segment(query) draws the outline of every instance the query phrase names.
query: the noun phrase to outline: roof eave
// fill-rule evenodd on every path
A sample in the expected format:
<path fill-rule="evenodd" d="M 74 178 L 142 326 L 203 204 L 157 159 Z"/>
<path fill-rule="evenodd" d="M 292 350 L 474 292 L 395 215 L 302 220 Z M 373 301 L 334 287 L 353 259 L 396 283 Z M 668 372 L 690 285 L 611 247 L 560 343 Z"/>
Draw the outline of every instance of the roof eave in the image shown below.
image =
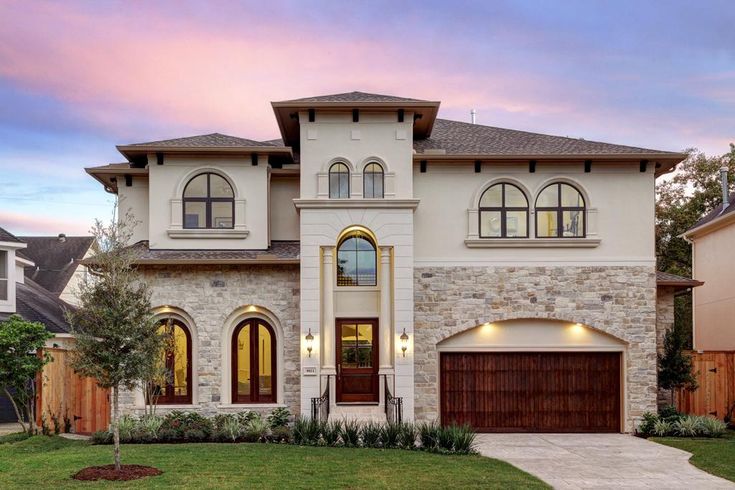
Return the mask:
<path fill-rule="evenodd" d="M 139 259 L 134 262 L 138 265 L 229 265 L 237 264 L 242 265 L 275 265 L 294 264 L 296 265 L 300 263 L 300 259 L 280 259 L 270 258 L 268 259 Z"/>
<path fill-rule="evenodd" d="M 679 236 L 685 239 L 695 239 L 725 227 L 735 222 L 735 212 L 728 212 L 730 213 L 723 214 L 717 217 L 712 220 L 692 228 Z"/>
<path fill-rule="evenodd" d="M 249 154 L 253 153 L 264 154 L 285 154 L 293 157 L 293 152 L 290 147 L 258 146 L 243 146 L 221 147 L 216 146 L 186 147 L 151 145 L 119 145 L 115 147 L 122 155 L 129 159 L 133 155 L 139 155 L 151 153 L 178 154 L 227 153 L 225 154 Z"/>

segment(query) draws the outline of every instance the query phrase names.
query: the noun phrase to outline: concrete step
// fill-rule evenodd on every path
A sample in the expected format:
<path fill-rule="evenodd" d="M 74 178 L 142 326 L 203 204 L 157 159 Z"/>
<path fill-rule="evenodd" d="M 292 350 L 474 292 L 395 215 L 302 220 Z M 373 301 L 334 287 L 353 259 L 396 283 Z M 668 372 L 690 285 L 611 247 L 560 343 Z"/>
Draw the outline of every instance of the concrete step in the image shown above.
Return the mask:
<path fill-rule="evenodd" d="M 386 419 L 383 407 L 376 405 L 337 405 L 330 408 L 329 421 L 334 421 L 355 420 L 359 422 L 366 422 L 370 421 L 377 422 L 385 422 Z"/>

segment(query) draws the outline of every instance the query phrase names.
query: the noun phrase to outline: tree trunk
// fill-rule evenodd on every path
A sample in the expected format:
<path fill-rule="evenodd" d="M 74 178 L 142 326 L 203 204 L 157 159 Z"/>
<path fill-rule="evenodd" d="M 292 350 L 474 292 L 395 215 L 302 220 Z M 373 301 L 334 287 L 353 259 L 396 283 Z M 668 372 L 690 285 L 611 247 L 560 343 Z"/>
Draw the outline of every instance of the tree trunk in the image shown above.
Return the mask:
<path fill-rule="evenodd" d="M 675 406 L 675 389 L 673 388 L 672 387 L 670 391 L 671 393 L 671 405 L 674 406 Z"/>
<path fill-rule="evenodd" d="M 31 395 L 26 403 L 28 403 L 27 408 L 29 423 L 29 430 L 31 434 L 35 434 L 37 432 L 36 423 L 36 415 L 35 411 L 36 401 L 36 385 L 34 380 L 32 380 L 30 386 Z"/>
<path fill-rule="evenodd" d="M 119 386 L 117 385 L 113 387 L 113 412 L 112 423 L 113 435 L 114 457 L 115 470 L 120 472 L 121 468 L 120 446 L 119 427 Z"/>
<path fill-rule="evenodd" d="M 18 422 L 21 426 L 24 432 L 28 431 L 28 430 L 22 420 L 22 417 L 19 409 L 14 399 L 7 388 L 4 388 L 4 391 L 9 400 L 10 400 L 15 412 Z"/>

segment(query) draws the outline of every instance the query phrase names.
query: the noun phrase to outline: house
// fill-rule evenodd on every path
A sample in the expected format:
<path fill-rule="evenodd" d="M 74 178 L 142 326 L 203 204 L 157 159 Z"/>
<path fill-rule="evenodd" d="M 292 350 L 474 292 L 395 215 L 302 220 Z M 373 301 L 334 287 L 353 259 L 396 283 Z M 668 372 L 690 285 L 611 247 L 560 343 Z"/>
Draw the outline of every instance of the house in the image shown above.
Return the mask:
<path fill-rule="evenodd" d="M 24 274 L 24 268 L 35 268 L 35 264 L 27 253 L 27 244 L 23 241 L 0 227 L 0 321 L 4 320 L 16 313 L 28 321 L 39 322 L 45 325 L 48 331 L 54 334 L 54 338 L 48 342 L 48 347 L 66 345 L 71 337 L 64 313 L 69 306 L 56 295 L 47 290 Z M 4 393 L 0 393 L 0 422 L 14 422 L 16 417 L 11 404 Z"/>
<path fill-rule="evenodd" d="M 630 432 L 644 412 L 657 408 L 656 354 L 662 331 L 673 323 L 673 296 L 667 288 L 691 287 L 684 278 L 665 277 L 658 303 L 654 247 L 654 181 L 685 158 L 684 154 L 499 128 L 437 118 L 440 102 L 354 92 L 271 103 L 281 139 L 258 141 L 219 133 L 117 146 L 126 161 L 86 169 L 109 192 L 119 195 L 119 214 L 131 213 L 139 222 L 130 245 L 138 250 L 138 267 L 151 289 L 157 319 L 174 334 L 175 345 L 167 357 L 172 380 L 157 386 L 159 410 L 186 409 L 208 414 L 287 407 L 294 413 L 342 418 L 395 418 L 467 423 L 481 431 Z M 140 413 L 147 402 L 141 390 L 124 396 L 125 412 Z"/>
<path fill-rule="evenodd" d="M 704 281 L 704 285 L 696 289 L 693 294 L 693 349 L 699 351 L 735 351 L 735 297 L 732 293 L 732 281 L 735 276 L 735 264 L 730 255 L 732 245 L 735 241 L 735 193 L 729 193 L 727 182 L 727 167 L 723 167 L 721 171 L 723 192 L 721 204 L 704 216 L 682 236 L 692 244 L 692 263 L 693 275 Z"/>

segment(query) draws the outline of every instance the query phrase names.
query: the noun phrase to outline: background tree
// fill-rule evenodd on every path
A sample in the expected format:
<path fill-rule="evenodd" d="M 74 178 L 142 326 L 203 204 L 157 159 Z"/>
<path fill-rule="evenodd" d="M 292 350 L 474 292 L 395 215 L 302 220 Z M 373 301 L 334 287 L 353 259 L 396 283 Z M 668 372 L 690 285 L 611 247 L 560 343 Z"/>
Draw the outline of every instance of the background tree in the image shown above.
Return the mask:
<path fill-rule="evenodd" d="M 113 219 L 108 226 L 97 220 L 92 230 L 99 247 L 99 252 L 94 257 L 91 274 L 83 280 L 78 289 L 79 307 L 67 316 L 76 340 L 72 355 L 72 364 L 75 370 L 82 375 L 94 378 L 101 387 L 108 388 L 112 390 L 112 427 L 114 446 L 114 461 L 116 470 L 120 471 L 119 408 L 119 393 L 121 388 L 132 390 L 146 377 L 152 364 L 158 361 L 162 347 L 162 339 L 153 320 L 150 301 L 150 292 L 134 266 L 138 255 L 133 247 L 129 247 L 135 222 L 132 215 L 128 214 L 119 220 Z"/>
<path fill-rule="evenodd" d="M 667 331 L 664 340 L 664 348 L 663 353 L 658 355 L 658 374 L 659 386 L 664 389 L 671 391 L 671 404 L 674 405 L 675 389 L 681 388 L 685 388 L 692 391 L 697 389 L 698 385 L 693 372 L 693 366 L 691 357 L 685 353 L 687 340 L 680 326 L 675 325 Z"/>
<path fill-rule="evenodd" d="M 731 185 L 735 180 L 735 145 L 731 144 L 729 153 L 719 156 L 709 157 L 695 149 L 688 150 L 689 157 L 677 166 L 676 172 L 670 177 L 662 179 L 656 186 L 656 244 L 657 266 L 659 270 L 691 278 L 692 268 L 691 245 L 679 236 L 692 227 L 701 217 L 722 203 L 720 168 L 726 165 L 729 169 L 729 181 Z M 675 297 L 675 323 L 682 325 L 682 333 L 687 340 L 687 345 L 691 347 L 692 310 L 690 293 Z"/>
<path fill-rule="evenodd" d="M 35 420 L 36 378 L 46 363 L 50 362 L 51 358 L 48 353 L 38 354 L 39 350 L 44 347 L 46 340 L 52 337 L 43 324 L 35 322 L 28 322 L 18 315 L 11 315 L 8 319 L 0 323 L 0 385 L 12 404 L 19 422 L 25 432 L 32 434 L 36 432 Z M 23 420 L 24 415 L 28 421 L 27 427 Z"/>

